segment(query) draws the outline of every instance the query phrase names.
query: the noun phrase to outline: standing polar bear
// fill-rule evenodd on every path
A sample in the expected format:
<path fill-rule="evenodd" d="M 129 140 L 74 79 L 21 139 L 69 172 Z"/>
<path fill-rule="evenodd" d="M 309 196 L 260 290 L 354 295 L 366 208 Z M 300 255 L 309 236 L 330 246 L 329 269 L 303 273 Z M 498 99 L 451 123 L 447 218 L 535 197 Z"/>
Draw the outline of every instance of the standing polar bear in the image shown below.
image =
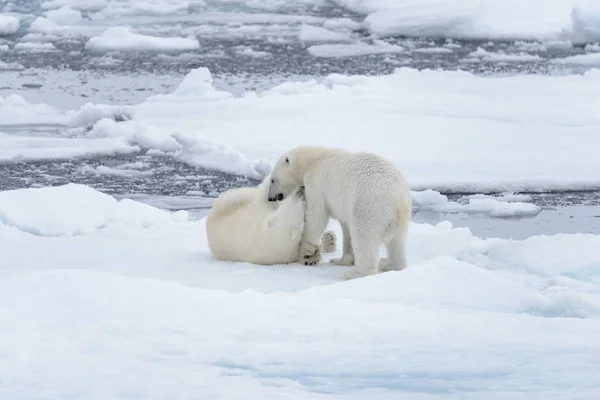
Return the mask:
<path fill-rule="evenodd" d="M 330 260 L 336 265 L 354 265 L 353 269 L 340 276 L 345 279 L 352 279 L 377 273 L 379 266 L 383 271 L 404 269 L 406 265 L 405 250 L 407 231 L 412 214 L 412 203 L 410 189 L 401 172 L 386 159 L 371 153 L 352 153 L 341 149 L 311 146 L 301 146 L 293 149 L 279 158 L 272 171 L 269 192 L 269 201 L 286 198 L 300 185 L 305 185 L 306 207 L 304 238 L 299 249 L 306 265 L 317 265 L 320 260 L 319 238 L 327 226 L 330 216 L 339 221 L 343 232 L 343 253 L 341 258 Z M 379 249 L 383 242 L 389 258 L 379 261 Z"/>
<path fill-rule="evenodd" d="M 257 187 L 236 188 L 225 192 L 215 201 L 208 214 L 206 222 L 208 245 L 215 258 L 225 261 L 245 262 L 264 265 L 286 264 L 300 261 L 300 244 L 303 238 L 305 213 L 305 189 L 299 185 L 291 191 L 291 195 L 283 201 L 273 202 L 267 201 L 270 178 L 268 177 Z M 323 235 L 321 247 L 324 252 L 333 252 L 336 248 L 336 237 L 334 232 L 327 232 Z"/>

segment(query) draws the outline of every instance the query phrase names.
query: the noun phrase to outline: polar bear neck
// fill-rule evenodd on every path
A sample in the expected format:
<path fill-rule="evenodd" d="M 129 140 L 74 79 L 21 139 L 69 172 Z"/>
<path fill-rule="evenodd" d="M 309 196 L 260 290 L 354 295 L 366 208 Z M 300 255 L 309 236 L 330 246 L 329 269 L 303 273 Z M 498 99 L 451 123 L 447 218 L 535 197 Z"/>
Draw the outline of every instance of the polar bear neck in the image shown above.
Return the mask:
<path fill-rule="evenodd" d="M 305 174 L 318 165 L 324 160 L 341 153 L 346 153 L 346 151 L 342 149 L 322 147 L 318 146 L 300 146 L 289 153 L 292 158 L 292 169 L 297 178 L 303 181 Z"/>

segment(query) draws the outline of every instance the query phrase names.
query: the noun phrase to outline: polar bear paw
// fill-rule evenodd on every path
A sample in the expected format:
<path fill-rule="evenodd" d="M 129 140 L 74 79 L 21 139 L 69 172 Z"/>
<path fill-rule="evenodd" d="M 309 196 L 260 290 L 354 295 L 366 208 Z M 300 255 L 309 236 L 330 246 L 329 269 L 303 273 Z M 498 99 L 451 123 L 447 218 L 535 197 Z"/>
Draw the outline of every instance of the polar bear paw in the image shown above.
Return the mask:
<path fill-rule="evenodd" d="M 326 253 L 330 253 L 335 251 L 336 249 L 336 243 L 337 237 L 334 231 L 326 231 L 323 235 L 321 239 L 321 243 L 322 251 Z"/>
<path fill-rule="evenodd" d="M 381 258 L 378 265 L 379 271 L 381 272 L 400 271 L 404 269 L 406 267 L 403 265 L 391 265 L 389 259 L 387 258 Z"/>
<path fill-rule="evenodd" d="M 301 257 L 300 262 L 306 265 L 314 266 L 319 264 L 321 257 L 321 251 L 320 246 L 316 246 L 309 243 L 305 242 L 301 244 L 300 253 Z"/>

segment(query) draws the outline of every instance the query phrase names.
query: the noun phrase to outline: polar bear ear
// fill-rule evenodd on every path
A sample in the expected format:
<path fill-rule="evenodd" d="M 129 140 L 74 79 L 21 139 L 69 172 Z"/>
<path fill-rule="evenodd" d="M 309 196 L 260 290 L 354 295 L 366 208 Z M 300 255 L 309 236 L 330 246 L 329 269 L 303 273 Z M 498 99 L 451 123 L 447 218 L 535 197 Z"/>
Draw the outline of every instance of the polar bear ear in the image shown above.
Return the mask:
<path fill-rule="evenodd" d="M 290 164 L 289 156 L 286 156 L 285 159 L 285 164 L 288 165 Z"/>

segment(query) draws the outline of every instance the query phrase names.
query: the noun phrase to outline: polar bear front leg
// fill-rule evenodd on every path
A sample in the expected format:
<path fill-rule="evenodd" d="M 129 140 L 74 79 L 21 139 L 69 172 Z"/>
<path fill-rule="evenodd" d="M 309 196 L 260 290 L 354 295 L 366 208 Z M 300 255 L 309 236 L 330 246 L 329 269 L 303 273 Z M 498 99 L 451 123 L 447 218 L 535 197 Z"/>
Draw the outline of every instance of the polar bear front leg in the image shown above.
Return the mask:
<path fill-rule="evenodd" d="M 343 238 L 343 249 L 341 258 L 334 258 L 330 260 L 330 263 L 337 265 L 344 266 L 349 266 L 354 265 L 354 253 L 352 247 L 352 241 L 349 228 L 347 224 L 340 221 L 340 224 L 342 228 Z"/>
<path fill-rule="evenodd" d="M 316 196 L 307 189 L 306 198 L 305 228 L 303 240 L 300 247 L 300 258 L 299 262 L 304 264 L 313 266 L 319 264 L 321 256 L 321 247 L 320 245 L 321 237 L 325 230 L 329 219 L 325 202 L 320 196 Z"/>
<path fill-rule="evenodd" d="M 289 197 L 282 201 L 276 210 L 271 214 L 267 220 L 267 228 L 272 228 L 278 225 L 281 231 L 281 227 L 287 227 L 287 230 L 291 233 L 290 240 L 300 242 L 300 237 L 303 233 L 304 229 L 305 199 L 305 190 L 304 186 L 299 186 Z"/>

